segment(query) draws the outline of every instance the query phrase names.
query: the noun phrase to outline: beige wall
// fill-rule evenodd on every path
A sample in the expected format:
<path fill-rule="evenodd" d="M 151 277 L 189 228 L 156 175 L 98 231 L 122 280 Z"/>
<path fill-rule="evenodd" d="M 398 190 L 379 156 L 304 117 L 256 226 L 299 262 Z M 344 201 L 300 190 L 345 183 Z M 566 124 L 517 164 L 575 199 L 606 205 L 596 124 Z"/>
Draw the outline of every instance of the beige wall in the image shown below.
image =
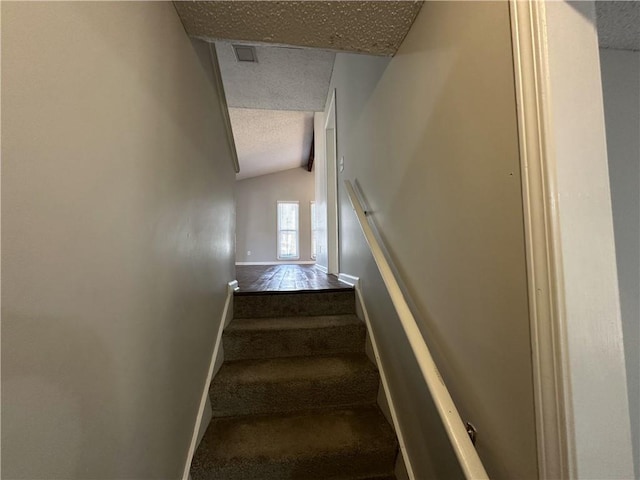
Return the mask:
<path fill-rule="evenodd" d="M 277 262 L 277 201 L 299 201 L 299 227 L 300 257 L 298 261 L 311 261 L 311 238 L 310 203 L 314 198 L 314 173 L 302 168 L 297 168 L 238 181 L 236 185 L 237 224 L 236 237 L 236 262 Z"/>
<path fill-rule="evenodd" d="M 22 479 L 101 478 L 169 479 L 181 476 L 228 283 L 233 277 L 234 173 L 207 50 L 189 41 L 170 2 L 85 2 L 2 3 L 2 478 Z"/>
<path fill-rule="evenodd" d="M 461 473 L 444 436 L 414 360 L 393 312 L 342 185 L 344 178 L 358 183 L 416 308 L 420 325 L 463 418 L 474 423 L 478 430 L 478 451 L 492 479 L 537 479 L 537 464 L 522 204 L 509 11 L 507 2 L 426 2 L 396 56 L 390 60 L 338 53 L 330 89 L 337 88 L 338 157 L 344 156 L 345 171 L 340 175 L 341 271 L 361 278 L 364 295 L 377 335 L 417 478 L 461 478 Z"/>

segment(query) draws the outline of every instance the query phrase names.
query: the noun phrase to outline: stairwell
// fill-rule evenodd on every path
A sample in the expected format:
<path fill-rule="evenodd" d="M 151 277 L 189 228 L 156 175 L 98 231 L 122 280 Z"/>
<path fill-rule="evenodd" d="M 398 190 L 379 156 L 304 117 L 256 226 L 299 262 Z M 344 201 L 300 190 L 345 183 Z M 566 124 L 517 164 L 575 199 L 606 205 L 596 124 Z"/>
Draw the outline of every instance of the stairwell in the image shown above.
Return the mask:
<path fill-rule="evenodd" d="M 365 325 L 355 314 L 355 292 L 350 290 L 311 292 L 236 293 L 234 300 L 234 318 L 223 334 L 224 363 L 212 382 L 209 392 L 213 410 L 213 418 L 193 459 L 190 473 L 193 480 L 235 480 L 334 479 L 339 480 L 392 479 L 398 449 L 395 434 L 376 403 L 379 381 L 378 370 L 365 354 Z"/>

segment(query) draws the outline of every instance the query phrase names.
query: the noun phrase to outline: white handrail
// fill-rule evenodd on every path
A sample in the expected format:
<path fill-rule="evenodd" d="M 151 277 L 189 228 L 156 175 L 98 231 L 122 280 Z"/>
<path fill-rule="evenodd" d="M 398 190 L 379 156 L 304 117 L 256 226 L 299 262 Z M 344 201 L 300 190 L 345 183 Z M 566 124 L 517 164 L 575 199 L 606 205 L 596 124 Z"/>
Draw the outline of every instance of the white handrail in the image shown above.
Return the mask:
<path fill-rule="evenodd" d="M 404 330 L 444 426 L 456 456 L 467 479 L 488 479 L 488 476 L 474 446 L 471 441 L 461 417 L 437 368 L 420 330 L 382 249 L 367 219 L 366 214 L 354 189 L 349 181 L 345 180 L 346 189 L 362 230 Z"/>

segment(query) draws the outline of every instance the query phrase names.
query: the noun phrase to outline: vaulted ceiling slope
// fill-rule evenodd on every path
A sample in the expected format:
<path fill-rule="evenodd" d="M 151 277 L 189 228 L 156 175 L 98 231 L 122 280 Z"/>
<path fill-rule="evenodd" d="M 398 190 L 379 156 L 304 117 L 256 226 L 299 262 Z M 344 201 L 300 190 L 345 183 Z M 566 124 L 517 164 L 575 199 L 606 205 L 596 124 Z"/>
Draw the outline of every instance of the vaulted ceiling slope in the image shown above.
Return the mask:
<path fill-rule="evenodd" d="M 255 46 L 256 62 L 238 62 L 231 42 L 216 41 L 215 46 L 226 96 L 241 172 L 236 176 L 239 180 L 307 165 L 313 134 L 313 112 L 323 110 L 328 90 L 335 53 L 316 49 L 270 46 Z"/>
<path fill-rule="evenodd" d="M 175 1 L 175 6 L 188 34 L 208 41 L 221 40 L 236 40 L 257 43 L 267 43 L 366 53 L 377 55 L 390 56 L 396 52 L 407 33 L 422 5 L 422 1 L 409 0 L 329 1 L 234 1 Z"/>
<path fill-rule="evenodd" d="M 640 1 L 597 1 L 596 4 L 598 31 L 600 47 L 605 48 L 628 50 L 640 51 Z"/>
<path fill-rule="evenodd" d="M 302 166 L 308 159 L 313 129 L 313 112 L 308 112 L 229 108 L 232 127 L 240 164 L 240 173 L 235 176 L 237 180 L 263 175 Z"/>

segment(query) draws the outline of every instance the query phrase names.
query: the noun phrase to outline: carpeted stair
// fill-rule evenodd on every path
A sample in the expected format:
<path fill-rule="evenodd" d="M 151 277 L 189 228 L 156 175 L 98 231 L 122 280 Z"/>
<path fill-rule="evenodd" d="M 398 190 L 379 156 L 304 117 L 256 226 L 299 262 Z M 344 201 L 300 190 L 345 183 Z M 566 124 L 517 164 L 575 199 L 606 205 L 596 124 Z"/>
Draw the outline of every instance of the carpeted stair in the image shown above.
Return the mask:
<path fill-rule="evenodd" d="M 213 418 L 194 457 L 191 468 L 192 480 L 278 480 L 293 479 L 378 480 L 393 479 L 398 440 L 376 403 L 379 380 L 378 371 L 365 354 L 365 326 L 355 315 L 355 295 L 353 290 L 289 293 L 237 293 L 234 299 L 235 317 L 223 334 L 224 362 L 210 387 Z"/>

